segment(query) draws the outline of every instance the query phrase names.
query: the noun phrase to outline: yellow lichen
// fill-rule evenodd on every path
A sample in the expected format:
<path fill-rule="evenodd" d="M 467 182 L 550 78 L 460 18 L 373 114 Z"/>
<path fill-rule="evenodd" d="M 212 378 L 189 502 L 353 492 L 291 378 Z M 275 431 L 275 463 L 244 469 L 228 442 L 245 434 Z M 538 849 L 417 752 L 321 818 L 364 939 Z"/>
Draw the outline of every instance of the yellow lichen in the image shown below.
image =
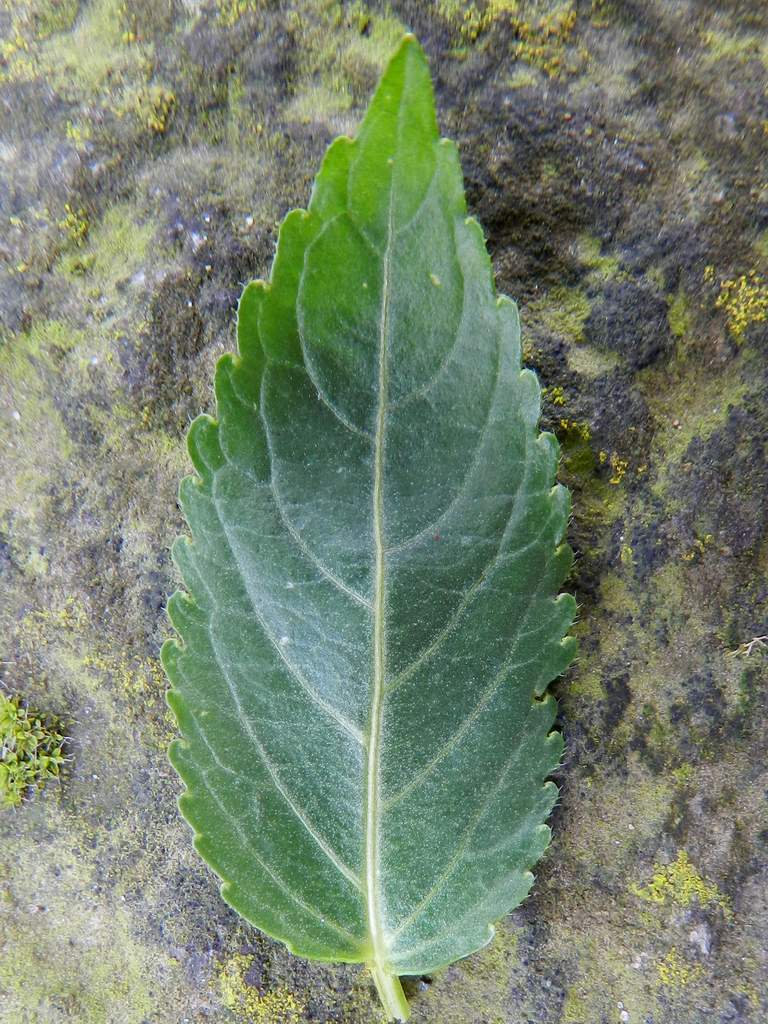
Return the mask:
<path fill-rule="evenodd" d="M 44 40 L 57 33 L 68 31 L 77 17 L 79 5 L 78 0 L 48 0 L 48 2 L 35 2 L 35 0 L 16 0 L 14 14 L 17 26 L 22 26 L 26 33 L 34 40 Z"/>
<path fill-rule="evenodd" d="M 65 231 L 70 241 L 75 245 L 79 247 L 84 244 L 89 232 L 89 223 L 86 211 L 81 208 L 76 210 L 70 203 L 65 203 L 64 209 L 65 213 L 64 217 L 59 221 L 59 227 Z"/>
<path fill-rule="evenodd" d="M 690 764 L 684 764 L 670 772 L 671 776 L 676 784 L 682 787 L 686 786 L 693 780 L 695 773 L 693 766 Z"/>
<path fill-rule="evenodd" d="M 129 9 L 127 0 L 122 0 L 118 5 L 117 11 L 123 30 L 121 39 L 124 44 L 128 45 L 139 41 L 140 35 L 137 13 Z"/>
<path fill-rule="evenodd" d="M 133 103 L 134 112 L 145 127 L 156 134 L 163 134 L 166 130 L 176 104 L 176 97 L 174 93 L 159 86 L 142 87 L 136 94 Z"/>
<path fill-rule="evenodd" d="M 612 472 L 609 482 L 612 485 L 617 486 L 621 484 L 628 467 L 628 461 L 620 457 L 615 452 L 611 454 L 610 461 Z"/>
<path fill-rule="evenodd" d="M 233 27 L 245 14 L 256 12 L 262 4 L 262 0 L 218 0 L 217 5 L 218 21 L 226 27 Z"/>
<path fill-rule="evenodd" d="M 577 12 L 572 0 L 560 4 L 544 14 L 533 4 L 524 0 L 489 0 L 465 3 L 460 0 L 439 0 L 438 13 L 458 30 L 458 34 L 464 43 L 473 43 L 482 35 L 491 30 L 496 23 L 502 21 L 511 28 L 514 38 L 511 49 L 513 57 L 540 69 L 552 78 L 562 71 L 564 60 L 564 47 L 575 26 Z"/>
<path fill-rule="evenodd" d="M 226 1008 L 233 1012 L 238 1020 L 248 1024 L 299 1024 L 302 1018 L 304 1007 L 290 990 L 282 986 L 263 992 L 246 980 L 247 975 L 255 961 L 255 956 L 236 952 L 220 965 L 217 972 L 219 993 L 222 1001 Z"/>
<path fill-rule="evenodd" d="M 34 78 L 36 71 L 36 63 L 35 58 L 30 52 L 30 44 L 26 38 L 14 30 L 7 40 L 0 42 L 0 81 L 29 81 Z"/>
<path fill-rule="evenodd" d="M 170 712 L 164 707 L 166 680 L 158 659 L 130 654 L 122 650 L 114 651 L 107 645 L 89 649 L 91 619 L 83 603 L 69 596 L 59 607 L 29 611 L 20 621 L 16 635 L 21 645 L 28 650 L 66 645 L 80 667 L 95 677 L 98 684 L 108 681 L 115 684 L 132 709 L 162 708 L 164 722 L 171 722 Z"/>
<path fill-rule="evenodd" d="M 622 458 L 615 452 L 609 453 L 602 449 L 598 454 L 598 459 L 601 465 L 608 463 L 611 470 L 611 476 L 608 481 L 612 486 L 617 486 L 621 484 L 629 466 L 628 460 Z"/>
<path fill-rule="evenodd" d="M 366 32 L 371 26 L 372 22 L 372 15 L 366 4 L 360 0 L 356 0 L 349 8 L 347 12 L 347 24 L 353 26 L 362 34 Z"/>
<path fill-rule="evenodd" d="M 129 656 L 122 654 L 96 652 L 83 656 L 82 665 L 102 675 L 108 676 L 117 682 L 121 691 L 132 698 L 141 700 L 145 708 L 153 708 L 162 702 L 166 684 L 164 674 L 157 659 Z"/>
<path fill-rule="evenodd" d="M 687 852 L 681 848 L 674 862 L 667 864 L 657 863 L 654 868 L 654 874 L 647 886 L 641 887 L 633 886 L 631 890 L 634 894 L 647 901 L 663 905 L 670 903 L 680 906 L 686 907 L 695 901 L 702 907 L 719 906 L 727 916 L 731 915 L 728 897 L 721 893 L 716 884 L 705 881 L 691 862 Z"/>
<path fill-rule="evenodd" d="M 85 607 L 81 602 L 70 596 L 64 600 L 60 607 L 41 610 L 32 610 L 26 613 L 20 621 L 17 635 L 22 643 L 31 648 L 36 645 L 45 646 L 49 643 L 48 637 L 62 633 L 78 633 L 85 630 L 89 621 Z"/>
<path fill-rule="evenodd" d="M 724 310 L 728 327 L 737 344 L 743 341 L 746 331 L 753 324 L 768 321 L 768 283 L 763 276 L 753 270 L 736 278 L 723 280 L 720 285 L 720 290 L 715 302 L 717 308 Z M 709 266 L 705 271 L 705 279 L 712 280 L 706 276 Z"/>
<path fill-rule="evenodd" d="M 585 441 L 589 441 L 591 436 L 590 428 L 588 423 L 566 418 L 560 418 L 558 425 L 560 430 L 564 436 L 566 441 L 570 439 Z"/>
<path fill-rule="evenodd" d="M 91 127 L 86 123 L 75 123 L 67 120 L 65 128 L 67 138 L 71 140 L 77 148 L 81 148 L 91 137 Z"/>
<path fill-rule="evenodd" d="M 591 22 L 592 26 L 599 29 L 606 28 L 611 24 L 607 17 L 607 6 L 608 0 L 592 0 L 591 5 Z"/>
<path fill-rule="evenodd" d="M 479 4 L 475 2 L 463 3 L 459 0 L 440 0 L 438 7 L 438 13 L 445 19 L 458 26 L 461 37 L 465 42 L 474 42 L 481 34 L 489 29 L 497 19 L 503 15 L 514 15 L 518 9 L 518 0 L 489 0 L 484 4 Z"/>
<path fill-rule="evenodd" d="M 574 28 L 577 15 L 575 7 L 569 3 L 532 22 L 520 21 L 515 27 L 518 38 L 513 48 L 514 56 L 542 70 L 550 77 L 555 77 L 561 72 L 563 63 L 563 47 Z"/>
<path fill-rule="evenodd" d="M 554 387 L 544 388 L 542 394 L 554 405 L 560 407 L 565 406 L 567 401 L 563 388 L 559 386 L 552 386 Z"/>
<path fill-rule="evenodd" d="M 667 954 L 662 961 L 657 964 L 657 972 L 660 983 L 668 987 L 679 988 L 687 986 L 701 976 L 703 972 L 701 965 L 687 963 L 680 955 L 674 946 Z"/>
<path fill-rule="evenodd" d="M 765 39 L 765 34 L 757 32 L 735 32 L 711 30 L 701 32 L 701 41 L 705 50 L 705 55 L 711 62 L 717 62 L 725 60 L 744 64 L 749 61 L 756 60 L 768 64 L 768 44 Z"/>
<path fill-rule="evenodd" d="M 702 557 L 710 545 L 714 544 L 714 537 L 710 532 L 702 537 L 695 540 L 689 549 L 682 554 L 682 560 L 690 562 Z"/>

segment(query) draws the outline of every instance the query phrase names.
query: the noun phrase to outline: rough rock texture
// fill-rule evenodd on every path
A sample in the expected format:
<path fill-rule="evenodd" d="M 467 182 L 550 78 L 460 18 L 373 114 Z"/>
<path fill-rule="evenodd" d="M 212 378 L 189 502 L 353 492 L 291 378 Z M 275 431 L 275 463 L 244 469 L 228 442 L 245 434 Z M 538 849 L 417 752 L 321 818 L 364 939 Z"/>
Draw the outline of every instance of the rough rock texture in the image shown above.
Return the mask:
<path fill-rule="evenodd" d="M 179 785 L 163 754 L 172 733 L 156 651 L 168 631 L 163 601 L 176 582 L 167 551 L 181 525 L 174 492 L 188 465 L 182 439 L 190 417 L 210 406 L 213 362 L 233 344 L 233 310 L 243 282 L 268 272 L 277 223 L 288 208 L 304 203 L 322 152 L 333 135 L 353 130 L 383 64 L 406 25 L 418 33 L 432 59 L 443 130 L 460 142 L 471 208 L 485 226 L 501 289 L 520 301 L 528 360 L 546 387 L 544 420 L 564 445 L 561 477 L 574 491 L 572 589 L 580 603 L 580 659 L 556 687 L 567 748 L 552 842 L 529 900 L 502 923 L 490 947 L 434 977 L 410 981 L 414 1021 L 444 1024 L 687 1024 L 765 1021 L 768 1017 L 768 819 L 766 813 L 766 656 L 754 638 L 768 633 L 768 98 L 768 10 L 762 0 L 564 0 L 334 2 L 329 0 L 0 0 L 0 675 L 3 688 L 65 721 L 71 760 L 64 778 L 0 817 L 0 1018 L 3 1024 L 380 1021 L 370 979 L 360 969 L 306 964 L 246 926 L 227 909 L 175 809 Z"/>

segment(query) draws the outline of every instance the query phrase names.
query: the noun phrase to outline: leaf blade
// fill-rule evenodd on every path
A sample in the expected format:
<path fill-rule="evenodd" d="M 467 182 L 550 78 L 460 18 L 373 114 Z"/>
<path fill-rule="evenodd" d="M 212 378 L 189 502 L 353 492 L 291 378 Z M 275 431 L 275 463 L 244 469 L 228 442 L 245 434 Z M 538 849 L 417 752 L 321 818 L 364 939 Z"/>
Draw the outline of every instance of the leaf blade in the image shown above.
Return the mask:
<path fill-rule="evenodd" d="M 427 63 L 415 40 L 407 38 L 389 66 L 355 141 L 337 140 L 326 154 L 307 212 L 293 211 L 282 224 L 270 282 L 248 285 L 238 306 L 238 357 L 222 357 L 216 375 L 218 422 L 200 418 L 190 431 L 189 448 L 198 477 L 182 484 L 181 498 L 193 541 L 176 545 L 174 556 L 191 598 L 174 597 L 168 610 L 184 646 L 169 641 L 162 654 L 183 739 L 171 757 L 187 788 L 182 811 L 196 830 L 198 849 L 224 881 L 224 897 L 254 923 L 305 957 L 369 962 L 391 1012 L 404 1013 L 391 974 L 426 972 L 474 951 L 492 936 L 491 922 L 525 898 L 533 878 L 529 870 L 549 841 L 546 824 L 557 789 L 544 781 L 559 762 L 563 740 L 551 730 L 555 704 L 543 691 L 573 656 L 573 642 L 563 638 L 575 614 L 572 598 L 555 596 L 570 566 L 570 550 L 561 543 L 569 512 L 567 492 L 554 484 L 557 442 L 537 431 L 540 389 L 532 373 L 520 370 L 519 324 L 513 302 L 497 298 L 481 229 L 466 213 L 457 149 L 438 137 Z"/>

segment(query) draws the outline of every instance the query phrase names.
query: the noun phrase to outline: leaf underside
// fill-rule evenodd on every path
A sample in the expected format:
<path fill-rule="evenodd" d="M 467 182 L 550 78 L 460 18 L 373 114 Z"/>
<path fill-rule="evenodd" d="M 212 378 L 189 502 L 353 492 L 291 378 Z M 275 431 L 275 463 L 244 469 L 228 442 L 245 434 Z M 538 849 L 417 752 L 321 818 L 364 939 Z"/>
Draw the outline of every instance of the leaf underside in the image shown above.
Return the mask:
<path fill-rule="evenodd" d="M 223 897 L 244 917 L 303 957 L 369 963 L 379 975 L 423 974 L 473 952 L 490 940 L 493 922 L 525 898 L 533 881 L 530 869 L 546 847 L 556 787 L 545 779 L 559 763 L 563 744 L 553 725 L 556 703 L 544 690 L 573 657 L 573 598 L 556 594 L 570 567 L 571 551 L 561 543 L 569 513 L 568 493 L 555 483 L 557 441 L 536 430 L 541 396 L 534 373 L 521 369 L 518 316 L 514 302 L 496 295 L 482 230 L 466 213 L 457 147 L 438 136 L 428 65 L 416 40 L 407 36 L 388 68 L 355 140 L 337 138 L 326 154 L 307 210 L 291 211 L 282 224 L 270 282 L 249 284 L 239 302 L 237 355 L 224 355 L 216 371 L 217 420 L 200 416 L 190 428 L 189 447 L 196 474 L 181 483 L 181 501 L 193 538 L 179 538 L 173 554 L 187 589 L 172 596 L 168 611 L 181 640 L 167 642 L 162 657 L 173 687 L 168 695 L 183 737 L 172 745 L 171 759 L 187 788 L 179 803 L 201 854 L 223 881 Z"/>

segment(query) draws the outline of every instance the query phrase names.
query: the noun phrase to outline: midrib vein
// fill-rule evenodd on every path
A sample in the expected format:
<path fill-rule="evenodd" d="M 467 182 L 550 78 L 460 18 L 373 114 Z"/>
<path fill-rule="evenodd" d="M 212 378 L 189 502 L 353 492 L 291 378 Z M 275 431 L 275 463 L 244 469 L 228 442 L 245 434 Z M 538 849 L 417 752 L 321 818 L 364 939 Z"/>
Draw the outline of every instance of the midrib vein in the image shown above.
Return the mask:
<path fill-rule="evenodd" d="M 392 218 L 392 183 L 390 185 L 386 248 L 384 253 L 382 272 L 382 296 L 379 337 L 378 380 L 378 403 L 374 444 L 373 498 L 373 528 L 375 555 L 373 618 L 373 685 L 368 753 L 365 834 L 365 880 L 368 924 L 374 963 L 385 970 L 387 957 L 382 924 L 379 887 L 379 770 L 386 652 L 385 613 L 385 561 L 383 489 L 386 416 L 388 396 L 388 345 L 391 254 L 393 231 Z"/>

